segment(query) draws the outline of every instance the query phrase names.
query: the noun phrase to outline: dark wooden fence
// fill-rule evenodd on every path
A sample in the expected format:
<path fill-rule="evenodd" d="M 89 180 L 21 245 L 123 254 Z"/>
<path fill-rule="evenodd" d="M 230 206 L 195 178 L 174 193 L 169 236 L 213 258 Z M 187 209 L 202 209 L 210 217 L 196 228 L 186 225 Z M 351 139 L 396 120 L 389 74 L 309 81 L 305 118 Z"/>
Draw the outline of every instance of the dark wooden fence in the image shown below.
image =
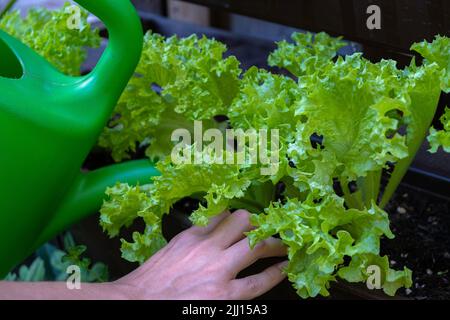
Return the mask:
<path fill-rule="evenodd" d="M 257 18 L 311 31 L 324 31 L 332 35 L 342 35 L 347 39 L 371 46 L 408 53 L 411 43 L 425 39 L 430 40 L 437 34 L 450 36 L 450 0 L 445 0 L 189 0 L 189 2 L 200 4 L 210 7 Z M 375 4 L 381 8 L 381 30 L 368 30 L 366 23 L 369 16 L 366 11 L 369 6 Z"/>

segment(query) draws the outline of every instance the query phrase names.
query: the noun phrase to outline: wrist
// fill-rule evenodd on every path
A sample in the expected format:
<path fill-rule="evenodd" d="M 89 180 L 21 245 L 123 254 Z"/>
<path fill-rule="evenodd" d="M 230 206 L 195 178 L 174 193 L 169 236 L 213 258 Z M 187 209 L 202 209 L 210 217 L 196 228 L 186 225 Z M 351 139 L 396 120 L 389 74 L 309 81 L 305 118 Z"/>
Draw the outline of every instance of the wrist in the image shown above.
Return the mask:
<path fill-rule="evenodd" d="M 145 296 L 143 292 L 144 291 L 143 289 L 136 286 L 123 281 L 119 280 L 110 283 L 108 284 L 112 287 L 108 288 L 108 289 L 115 292 L 116 298 L 113 299 L 122 300 L 140 300 L 144 299 Z"/>

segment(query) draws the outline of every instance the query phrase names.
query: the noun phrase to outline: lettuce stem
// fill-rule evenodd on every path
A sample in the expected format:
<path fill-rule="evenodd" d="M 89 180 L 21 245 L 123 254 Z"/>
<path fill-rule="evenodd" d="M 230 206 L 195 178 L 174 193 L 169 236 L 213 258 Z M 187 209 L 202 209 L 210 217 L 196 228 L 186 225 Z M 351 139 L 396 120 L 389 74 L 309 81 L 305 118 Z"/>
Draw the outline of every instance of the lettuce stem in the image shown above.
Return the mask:
<path fill-rule="evenodd" d="M 372 204 L 372 201 L 377 202 L 380 188 L 381 181 L 382 169 L 377 171 L 372 171 L 368 173 L 366 177 L 362 178 L 357 181 L 358 187 L 362 194 L 363 203 L 366 208 L 370 208 Z"/>
<path fill-rule="evenodd" d="M 344 195 L 345 202 L 349 208 L 362 209 L 364 206 L 362 199 L 360 196 L 355 196 L 355 193 L 352 194 L 349 189 L 347 181 L 341 181 L 341 185 Z"/>

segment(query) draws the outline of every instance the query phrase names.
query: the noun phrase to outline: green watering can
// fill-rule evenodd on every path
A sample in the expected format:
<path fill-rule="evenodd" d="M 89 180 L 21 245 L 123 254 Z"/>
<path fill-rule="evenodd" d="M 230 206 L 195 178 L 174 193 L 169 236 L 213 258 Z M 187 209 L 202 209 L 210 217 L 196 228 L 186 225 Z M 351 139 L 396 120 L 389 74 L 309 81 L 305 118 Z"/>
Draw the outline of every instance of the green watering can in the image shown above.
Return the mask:
<path fill-rule="evenodd" d="M 118 181 L 134 184 L 140 181 L 147 183 L 151 177 L 158 174 L 155 168 L 146 160 L 128 162 L 103 168 L 89 173 L 80 173 L 82 164 L 97 140 L 126 84 L 133 73 L 140 57 L 143 37 L 139 18 L 129 0 L 76 0 L 79 4 L 102 20 L 109 31 L 109 45 L 95 68 L 90 74 L 79 77 L 70 77 L 59 72 L 40 56 L 16 39 L 0 31 L 0 279 L 31 253 L 40 245 L 82 218 L 97 211 L 101 205 L 106 187 L 113 185 Z"/>

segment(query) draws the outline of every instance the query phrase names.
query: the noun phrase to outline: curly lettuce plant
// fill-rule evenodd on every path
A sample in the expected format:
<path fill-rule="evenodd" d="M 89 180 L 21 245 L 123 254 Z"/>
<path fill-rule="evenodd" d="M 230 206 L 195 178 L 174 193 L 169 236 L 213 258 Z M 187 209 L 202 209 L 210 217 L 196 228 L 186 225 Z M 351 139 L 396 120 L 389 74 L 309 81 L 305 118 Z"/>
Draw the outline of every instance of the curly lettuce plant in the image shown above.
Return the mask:
<path fill-rule="evenodd" d="M 119 131 L 134 126 L 149 136 L 126 139 L 130 146 L 157 138 L 158 148 L 174 146 L 168 137 L 153 135 L 147 121 L 157 126 L 181 128 L 185 122 L 190 129 L 193 120 L 208 119 L 215 115 L 226 115 L 231 128 L 247 130 L 278 129 L 280 133 L 280 159 L 277 172 L 269 176 L 261 174 L 261 165 L 251 163 L 235 164 L 204 163 L 200 164 L 174 164 L 169 156 L 157 163 L 161 175 L 148 184 L 136 187 L 119 184 L 107 190 L 108 199 L 101 210 L 101 224 L 110 236 L 117 236 L 121 228 L 130 226 L 135 219 L 143 219 L 147 226 L 143 233 L 135 232 L 131 242 L 122 239 L 122 252 L 125 259 L 142 263 L 165 244 L 161 229 L 161 221 L 177 201 L 189 197 L 199 201 L 199 208 L 191 214 L 192 223 L 203 226 L 214 216 L 226 209 L 245 208 L 253 213 L 252 222 L 256 228 L 247 235 L 252 246 L 273 235 L 278 235 L 288 247 L 289 264 L 285 272 L 302 298 L 328 294 L 329 284 L 339 278 L 352 282 L 363 282 L 369 277 L 367 266 L 376 265 L 381 267 L 383 290 L 392 296 L 398 288 L 411 286 L 411 271 L 406 268 L 396 271 L 390 268 L 388 256 L 380 256 L 380 237 L 393 238 L 387 213 L 382 209 L 391 197 L 427 134 L 436 110 L 441 90 L 448 91 L 449 38 L 439 37 L 432 43 L 423 42 L 412 47 L 426 58 L 420 67 L 413 61 L 403 70 L 397 68 L 395 61 L 386 60 L 373 64 L 358 53 L 345 57 L 336 57 L 336 51 L 346 44 L 321 32 L 315 36 L 308 34 L 293 34 L 294 43 L 280 42 L 277 50 L 270 55 L 268 64 L 289 70 L 294 78 L 275 74 L 254 67 L 241 75 L 235 60 L 228 79 L 233 79 L 233 87 L 223 81 L 221 88 L 227 91 L 227 101 L 218 98 L 203 101 L 204 97 L 215 97 L 216 82 L 210 80 L 228 74 L 217 66 L 223 58 L 203 50 L 197 38 L 181 39 L 147 35 L 145 48 L 136 78 L 131 80 L 120 107 L 129 109 L 116 118 L 114 130 Z M 168 118 L 152 110 L 160 105 L 151 102 L 138 104 L 136 97 L 152 96 L 174 104 L 161 109 L 170 111 Z M 393 166 L 387 185 L 381 193 L 381 178 L 384 171 Z M 433 141 L 447 133 L 432 130 L 429 140 Z M 122 143 L 108 146 L 113 150 L 123 150 Z M 191 59 L 177 52 L 195 52 Z M 164 77 L 158 78 L 152 75 L 164 69 Z M 129 115 L 131 110 L 141 110 L 133 117 Z M 180 92 L 172 89 L 187 83 Z M 143 69 L 150 75 L 146 82 Z M 140 95 L 126 95 L 132 90 Z M 150 85 L 157 86 L 160 90 L 156 92 Z M 190 97 L 187 105 L 183 97 Z M 218 42 L 202 38 L 214 44 Z"/>

